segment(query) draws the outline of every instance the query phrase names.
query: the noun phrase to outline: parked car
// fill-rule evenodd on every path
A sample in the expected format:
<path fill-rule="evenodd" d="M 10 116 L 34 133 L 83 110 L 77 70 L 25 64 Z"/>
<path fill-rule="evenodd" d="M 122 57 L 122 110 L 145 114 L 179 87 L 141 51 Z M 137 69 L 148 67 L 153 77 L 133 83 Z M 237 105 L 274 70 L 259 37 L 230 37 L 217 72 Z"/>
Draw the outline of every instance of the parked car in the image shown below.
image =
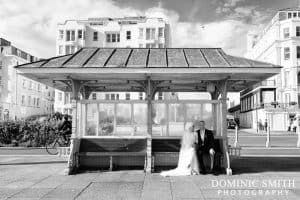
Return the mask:
<path fill-rule="evenodd" d="M 234 116 L 230 115 L 227 115 L 227 128 L 230 129 L 235 129 L 236 123 L 234 119 Z"/>

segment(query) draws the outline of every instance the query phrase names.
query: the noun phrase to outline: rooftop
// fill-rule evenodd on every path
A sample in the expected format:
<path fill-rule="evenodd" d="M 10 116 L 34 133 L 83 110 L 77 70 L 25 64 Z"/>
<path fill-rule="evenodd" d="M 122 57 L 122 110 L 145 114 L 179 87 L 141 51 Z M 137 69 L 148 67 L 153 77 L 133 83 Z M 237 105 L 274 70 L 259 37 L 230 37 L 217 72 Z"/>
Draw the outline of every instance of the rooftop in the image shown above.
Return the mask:
<path fill-rule="evenodd" d="M 252 85 L 268 78 L 280 72 L 280 66 L 228 55 L 220 48 L 84 48 L 73 54 L 51 58 L 27 64 L 17 66 L 20 72 L 24 75 L 42 82 L 56 88 L 64 90 L 64 86 L 57 84 L 53 84 L 53 81 L 69 80 L 71 78 L 79 80 L 93 80 L 98 82 L 98 84 L 103 86 L 107 84 L 112 87 L 112 83 L 120 83 L 116 88 L 133 91 L 136 85 L 127 84 L 131 81 L 144 80 L 147 76 L 156 81 L 166 80 L 170 81 L 165 89 L 175 89 L 186 90 L 181 87 L 175 87 L 176 83 L 181 86 L 184 84 L 187 90 L 201 88 L 205 85 L 205 81 L 220 81 L 228 78 L 235 83 L 231 85 L 231 91 L 240 91 Z"/>

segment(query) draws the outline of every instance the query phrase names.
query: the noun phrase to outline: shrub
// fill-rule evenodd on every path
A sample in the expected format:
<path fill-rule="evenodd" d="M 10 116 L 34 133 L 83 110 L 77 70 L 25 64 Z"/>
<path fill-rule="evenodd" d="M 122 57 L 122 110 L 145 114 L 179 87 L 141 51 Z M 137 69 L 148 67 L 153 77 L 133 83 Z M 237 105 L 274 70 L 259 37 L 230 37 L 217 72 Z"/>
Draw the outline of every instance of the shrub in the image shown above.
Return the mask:
<path fill-rule="evenodd" d="M 58 129 L 58 125 L 61 121 L 57 121 L 53 118 L 42 121 L 37 120 L 31 121 L 10 121 L 0 122 L 0 146 L 13 146 L 36 147 L 42 147 L 46 145 L 47 140 L 53 140 L 55 135 L 55 131 Z"/>

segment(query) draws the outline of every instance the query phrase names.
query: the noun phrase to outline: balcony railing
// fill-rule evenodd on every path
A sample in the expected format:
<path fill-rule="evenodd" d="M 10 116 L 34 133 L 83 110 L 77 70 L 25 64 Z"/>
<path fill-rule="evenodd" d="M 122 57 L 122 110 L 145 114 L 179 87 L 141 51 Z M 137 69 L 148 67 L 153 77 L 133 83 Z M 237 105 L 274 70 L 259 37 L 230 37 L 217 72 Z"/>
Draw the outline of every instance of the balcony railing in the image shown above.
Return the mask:
<path fill-rule="evenodd" d="M 272 110 L 276 110 L 287 111 L 291 110 L 295 111 L 295 109 L 298 109 L 298 105 L 297 102 L 283 103 L 273 102 L 271 103 L 265 103 L 263 104 L 264 108 L 264 109 L 269 110 L 267 109 Z"/>

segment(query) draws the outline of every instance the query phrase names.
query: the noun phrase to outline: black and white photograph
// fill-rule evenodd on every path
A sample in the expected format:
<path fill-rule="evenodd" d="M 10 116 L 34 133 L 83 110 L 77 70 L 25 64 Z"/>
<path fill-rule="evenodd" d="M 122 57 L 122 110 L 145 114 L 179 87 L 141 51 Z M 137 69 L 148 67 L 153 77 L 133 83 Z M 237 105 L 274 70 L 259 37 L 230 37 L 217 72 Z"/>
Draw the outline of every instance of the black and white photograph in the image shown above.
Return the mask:
<path fill-rule="evenodd" d="M 300 0 L 25 0 L 0 0 L 0 200 L 194 200 L 233 199 L 300 200 Z"/>

